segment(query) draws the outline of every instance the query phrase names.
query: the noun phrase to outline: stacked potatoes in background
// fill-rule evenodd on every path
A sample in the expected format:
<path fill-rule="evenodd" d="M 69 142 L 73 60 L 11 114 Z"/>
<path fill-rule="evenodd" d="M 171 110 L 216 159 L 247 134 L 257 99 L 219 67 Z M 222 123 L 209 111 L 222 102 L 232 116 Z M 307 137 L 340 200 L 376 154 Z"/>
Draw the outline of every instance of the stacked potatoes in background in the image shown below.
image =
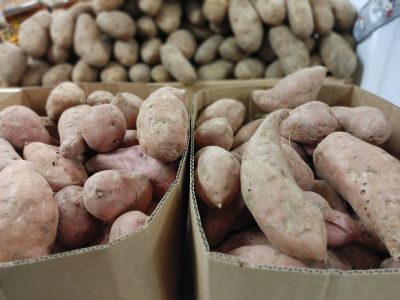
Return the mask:
<path fill-rule="evenodd" d="M 0 72 L 2 85 L 9 86 L 55 85 L 63 81 L 84 82 L 100 81 L 105 82 L 125 81 L 144 82 L 163 82 L 176 80 L 185 83 L 201 80 L 269 78 L 279 78 L 309 66 L 326 65 L 330 74 L 338 78 L 350 78 L 357 68 L 357 60 L 354 50 L 355 44 L 350 32 L 356 17 L 356 11 L 347 0 L 208 0 L 204 1 L 150 0 L 127 1 L 115 0 L 106 1 L 96 0 L 90 2 L 81 2 L 66 10 L 41 11 L 22 23 L 19 34 L 19 46 L 8 43 L 0 45 L 0 61 L 3 67 Z"/>
<path fill-rule="evenodd" d="M 400 204 L 398 200 L 400 181 L 400 161 L 381 148 L 392 134 L 392 128 L 384 114 L 377 108 L 366 106 L 355 107 L 331 106 L 316 100 L 326 73 L 326 68 L 318 66 L 298 71 L 281 80 L 272 89 L 252 91 L 251 101 L 267 114 L 254 119 L 245 124 L 246 108 L 242 102 L 229 98 L 219 99 L 204 108 L 199 114 L 194 135 L 195 153 L 194 186 L 202 218 L 203 228 L 211 250 L 241 257 L 246 263 L 294 267 L 350 270 L 356 269 L 390 268 L 399 266 L 400 250 Z"/>
<path fill-rule="evenodd" d="M 27 107 L 18 105 L 7 107 L 0 112 L 0 211 L 2 216 L 0 224 L 0 262 L 32 258 L 53 253 L 111 242 L 137 230 L 144 225 L 176 178 L 180 158 L 187 149 L 189 122 L 186 97 L 183 90 L 166 87 L 156 90 L 144 101 L 135 95 L 128 93 L 112 94 L 106 91 L 96 91 L 88 95 L 78 86 L 71 82 L 64 82 L 54 88 L 49 95 L 46 104 L 47 117 L 41 117 Z"/>

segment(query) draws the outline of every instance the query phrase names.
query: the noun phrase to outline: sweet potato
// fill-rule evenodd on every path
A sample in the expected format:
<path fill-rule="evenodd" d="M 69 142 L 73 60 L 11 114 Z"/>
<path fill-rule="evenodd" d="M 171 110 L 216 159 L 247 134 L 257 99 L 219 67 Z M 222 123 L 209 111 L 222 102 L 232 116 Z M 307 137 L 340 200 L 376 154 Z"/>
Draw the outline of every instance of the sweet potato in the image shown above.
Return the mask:
<path fill-rule="evenodd" d="M 35 171 L 42 175 L 49 183 L 55 193 L 56 192 L 65 187 L 71 185 L 77 185 L 82 186 L 88 177 L 85 169 L 79 160 L 75 158 L 72 159 L 64 158 L 60 153 L 59 147 L 45 144 L 38 142 L 33 142 L 25 145 L 23 152 L 23 158 L 33 164 Z"/>
<path fill-rule="evenodd" d="M 381 260 L 379 256 L 365 247 L 358 245 L 354 243 L 351 243 L 344 246 L 336 248 L 335 251 L 337 253 L 347 261 L 351 265 L 353 269 L 361 270 L 368 269 L 374 269 L 378 268 L 381 264 Z"/>
<path fill-rule="evenodd" d="M 188 113 L 184 104 L 174 92 L 170 88 L 164 90 L 160 89 L 151 94 L 143 103 L 140 108 L 139 114 L 137 118 L 137 133 L 139 142 L 144 152 L 148 155 L 162 161 L 168 162 L 173 161 L 181 157 L 186 150 L 188 143 L 189 118 Z"/>
<path fill-rule="evenodd" d="M 62 113 L 62 112 L 71 107 L 85 103 L 86 95 L 84 90 L 74 83 L 70 82 L 63 82 L 55 87 L 50 93 L 47 100 L 46 104 L 46 108 L 47 116 L 56 121 L 58 120 Z"/>
<path fill-rule="evenodd" d="M 239 129 L 235 135 L 232 147 L 234 149 L 246 142 L 250 139 L 257 129 L 263 120 L 263 118 L 261 118 L 252 121 L 246 124 Z"/>
<path fill-rule="evenodd" d="M 317 101 L 312 101 L 301 105 L 294 109 L 290 112 L 288 118 L 283 121 L 281 125 L 281 135 L 286 138 L 305 144 L 309 144 L 313 145 L 317 144 L 329 134 L 337 130 L 339 126 L 335 116 L 334 115 L 327 104 Z"/>
<path fill-rule="evenodd" d="M 126 122 L 123 114 L 116 106 L 109 104 L 101 104 L 90 108 L 92 109 L 81 118 L 81 131 L 84 139 L 90 148 L 98 152 L 107 152 L 116 149 L 124 138 L 126 130 Z"/>
<path fill-rule="evenodd" d="M 91 108 L 87 105 L 77 105 L 79 106 L 72 107 L 64 111 L 61 116 L 58 123 L 58 129 L 60 137 L 60 153 L 63 157 L 68 158 L 73 158 L 84 153 L 89 148 L 85 141 L 82 135 L 81 126 L 81 119 L 87 114 L 88 114 Z"/>
<path fill-rule="evenodd" d="M 0 262 L 22 259 L 27 259 L 49 254 L 55 240 L 57 231 L 58 215 L 57 203 L 54 199 L 52 190 L 44 178 L 34 171 L 32 166 L 28 162 L 22 161 L 10 165 L 4 168 L 0 173 L 0 209 L 2 213 L 0 225 Z"/>
<path fill-rule="evenodd" d="M 149 82 L 150 80 L 150 67 L 147 65 L 143 63 L 139 63 L 134 65 L 129 69 L 129 79 L 134 82 Z"/>
<path fill-rule="evenodd" d="M 97 173 L 91 176 L 85 183 L 83 190 L 84 204 L 86 208 L 92 215 L 106 223 L 113 223 L 117 217 L 126 212 L 132 210 L 136 210 L 145 211 L 150 203 L 152 196 L 152 188 L 149 179 L 143 174 L 134 172 L 119 170 L 105 170 Z"/>
<path fill-rule="evenodd" d="M 156 37 L 158 33 L 158 29 L 156 24 L 153 18 L 146 16 L 142 16 L 136 21 L 138 35 L 143 38 L 152 38 Z"/>
<path fill-rule="evenodd" d="M 111 102 L 111 104 L 117 107 L 123 114 L 125 118 L 127 126 L 127 129 L 136 129 L 136 122 L 139 112 L 139 110 L 143 102 L 143 100 L 133 94 L 129 93 L 117 93 Z"/>
<path fill-rule="evenodd" d="M 240 102 L 234 99 L 224 98 L 217 101 L 206 107 L 200 114 L 197 121 L 197 126 L 201 125 L 201 124 L 210 119 L 218 117 L 225 117 L 231 125 L 233 132 L 236 132 L 241 126 L 244 120 L 245 116 L 245 106 Z"/>
<path fill-rule="evenodd" d="M 234 156 L 227 151 L 217 146 L 209 146 L 202 149 L 198 156 L 197 164 L 194 175 L 195 189 L 197 196 L 210 207 L 216 208 L 220 209 L 231 204 L 234 200 L 239 190 L 240 174 L 240 163 Z"/>
<path fill-rule="evenodd" d="M 220 44 L 219 49 L 219 53 L 223 59 L 224 59 L 231 62 L 237 62 L 241 60 L 246 57 L 246 53 L 240 48 L 235 38 L 236 37 L 228 37 Z"/>
<path fill-rule="evenodd" d="M 263 22 L 269 25 L 274 26 L 280 25 L 285 20 L 286 16 L 286 4 L 284 0 L 251 0 L 258 14 Z"/>
<path fill-rule="evenodd" d="M 246 204 L 261 229 L 271 241 L 280 251 L 294 257 L 318 260 L 324 260 L 327 255 L 327 245 L 324 219 L 320 210 L 310 202 L 295 182 L 281 149 L 279 130 L 280 123 L 288 116 L 288 110 L 279 110 L 268 115 L 264 120 L 248 143 L 243 156 L 240 173 L 242 194 Z"/>
<path fill-rule="evenodd" d="M 110 233 L 109 239 L 109 243 L 119 239 L 131 233 L 135 232 L 144 225 L 147 221 L 149 217 L 141 211 L 130 211 L 125 213 L 120 216 L 113 222 Z"/>
<path fill-rule="evenodd" d="M 96 18 L 96 22 L 100 29 L 111 37 L 115 39 L 121 40 L 125 41 L 131 39 L 135 35 L 136 31 L 136 27 L 134 22 L 132 18 L 126 13 L 122 11 L 103 11 L 98 14 Z"/>
<path fill-rule="evenodd" d="M 234 32 L 235 38 L 239 47 L 247 53 L 253 53 L 257 51 L 260 47 L 262 43 L 263 39 L 263 32 L 264 34 L 262 23 L 255 9 L 251 4 L 250 0 L 230 0 L 228 14 L 229 12 L 229 19 L 232 31 Z"/>
<path fill-rule="evenodd" d="M 271 46 L 274 51 L 279 58 L 281 64 L 286 76 L 301 69 L 307 68 L 309 65 L 309 54 L 307 49 L 302 40 L 298 39 L 287 26 L 283 25 L 271 28 L 268 35 Z"/>
<path fill-rule="evenodd" d="M 282 253 L 278 250 L 270 246 L 264 245 L 254 245 L 250 246 L 244 246 L 234 249 L 227 254 L 241 257 L 244 261 L 250 264 L 263 264 L 276 266 L 289 267 L 307 268 L 307 266 L 296 259 L 286 255 Z"/>
<path fill-rule="evenodd" d="M 93 106 L 101 104 L 110 104 L 112 100 L 114 97 L 114 95 L 108 91 L 102 90 L 98 90 L 89 94 L 87 98 L 85 103 L 91 106 Z"/>
<path fill-rule="evenodd" d="M 22 77 L 24 73 L 27 66 L 27 62 L 28 60 L 26 55 L 22 49 L 15 45 L 9 42 L 5 42 L 0 44 L 0 63 L 2 67 L 0 70 L 0 80 L 4 82 L 6 85 L 13 86 L 17 84 Z"/>
<path fill-rule="evenodd" d="M 133 65 L 138 61 L 139 53 L 139 44 L 133 39 L 131 39 L 127 41 L 117 41 L 115 42 L 113 50 L 116 61 L 122 65 L 128 67 Z"/>
<path fill-rule="evenodd" d="M 44 86 L 55 86 L 70 80 L 72 79 L 72 75 L 73 67 L 71 64 L 67 63 L 61 63 L 63 64 L 58 64 L 54 66 L 49 69 L 44 73 L 42 78 L 41 83 Z"/>
<path fill-rule="evenodd" d="M 313 184 L 313 186 L 311 190 L 312 191 L 318 194 L 324 198 L 329 204 L 332 209 L 339 211 L 343 213 L 347 213 L 347 209 L 339 195 L 335 192 L 329 184 L 324 180 L 315 180 Z"/>
<path fill-rule="evenodd" d="M 235 249 L 243 246 L 264 245 L 271 246 L 271 245 L 268 239 L 265 235 L 257 226 L 253 228 L 241 231 L 230 236 L 219 246 L 212 251 L 223 253 L 227 253 Z"/>
<path fill-rule="evenodd" d="M 156 16 L 155 17 L 155 21 L 158 26 L 164 33 L 169 34 L 178 29 L 180 25 L 182 10 L 181 6 L 179 2 L 175 0 L 163 0 L 163 3 Z"/>
<path fill-rule="evenodd" d="M 141 58 L 143 62 L 150 65 L 154 65 L 160 62 L 160 51 L 162 44 L 161 40 L 157 38 L 153 38 L 146 40 L 141 46 L 140 55 L 141 53 Z"/>
<path fill-rule="evenodd" d="M 352 5 L 350 1 L 346 0 L 333 0 L 335 1 L 330 1 L 331 3 L 335 19 L 335 27 L 340 30 L 342 31 L 346 31 L 351 29 L 355 21 L 357 15 L 357 11 L 355 9 Z"/>
<path fill-rule="evenodd" d="M 233 133 L 232 128 L 230 124 L 226 118 L 217 117 L 209 120 L 203 123 L 196 129 L 194 137 L 195 144 L 197 149 L 203 148 L 207 146 L 218 146 L 224 149 L 229 151 L 232 146 L 233 140 Z"/>
<path fill-rule="evenodd" d="M 54 197 L 58 204 L 59 218 L 56 241 L 63 246 L 70 248 L 79 248 L 87 245 L 92 241 L 100 226 L 100 222 L 90 215 L 84 206 L 83 195 L 83 187 L 71 185 L 64 188 L 57 192 Z"/>
<path fill-rule="evenodd" d="M 74 83 L 87 82 L 95 82 L 97 79 L 98 73 L 97 69 L 96 69 L 92 67 L 82 60 L 79 60 L 75 65 L 72 71 L 72 80 Z"/>
<path fill-rule="evenodd" d="M 211 62 L 215 60 L 218 55 L 218 50 L 220 46 L 223 41 L 223 36 L 216 34 L 218 35 L 214 35 L 207 39 L 201 44 L 199 46 L 196 51 L 194 59 L 196 63 L 203 65 Z"/>
<path fill-rule="evenodd" d="M 141 11 L 150 16 L 154 16 L 157 14 L 161 7 L 163 2 L 162 0 L 138 0 L 138 6 Z"/>
<path fill-rule="evenodd" d="M 126 133 L 124 138 L 120 145 L 120 148 L 125 148 L 137 145 L 139 145 L 139 142 L 137 138 L 137 131 L 135 130 L 126 130 Z"/>
<path fill-rule="evenodd" d="M 396 200 L 400 191 L 400 162 L 395 158 L 380 148 L 363 141 L 345 132 L 336 132 L 331 134 L 320 143 L 314 152 L 313 161 L 318 174 L 330 184 L 352 207 L 368 230 L 374 232 L 382 239 L 391 255 L 397 260 L 400 256 L 400 238 L 399 234 L 400 222 L 398 216 L 400 212 L 400 206 Z"/>
<path fill-rule="evenodd" d="M 295 108 L 307 102 L 315 100 L 319 92 L 326 75 L 326 68 L 319 66 L 315 67 L 307 68 L 296 72 L 280 80 L 272 89 L 266 90 L 255 90 L 252 95 L 253 101 L 262 109 L 267 112 L 271 112 L 281 108 Z"/>
<path fill-rule="evenodd" d="M 212 80 L 223 80 L 229 78 L 233 71 L 234 67 L 234 65 L 230 62 L 222 59 L 218 59 L 208 64 L 202 65 L 202 66 L 198 68 L 197 75 L 199 80 L 205 80 L 203 81 Z"/>
<path fill-rule="evenodd" d="M 154 200 L 158 201 L 163 197 L 176 177 L 177 169 L 174 163 L 163 163 L 145 154 L 142 150 L 140 146 L 132 146 L 134 147 L 125 148 L 102 154 L 98 154 L 91 158 L 86 164 L 87 172 L 96 172 L 113 169 L 131 171 L 142 173 L 148 177 L 152 183 L 153 189 Z"/>
<path fill-rule="evenodd" d="M 289 146 L 293 148 L 302 159 L 307 162 L 308 158 L 307 155 L 301 146 L 295 142 L 289 140 L 283 137 L 280 137 L 280 141 L 282 145 L 284 144 Z"/>
<path fill-rule="evenodd" d="M 157 65 L 152 68 L 150 74 L 153 81 L 158 82 L 166 82 L 173 81 L 173 77 L 172 76 L 164 66 L 160 64 L 161 65 Z"/>
<path fill-rule="evenodd" d="M 254 58 L 247 58 L 238 62 L 235 67 L 234 72 L 235 77 L 242 80 L 249 79 L 261 78 L 264 76 L 265 66 L 262 60 Z"/>
<path fill-rule="evenodd" d="M 192 59 L 197 49 L 197 43 L 195 38 L 190 31 L 189 31 L 185 29 L 181 29 L 175 31 L 169 35 L 166 41 L 166 43 L 171 44 L 178 48 L 187 59 L 190 60 Z"/>
<path fill-rule="evenodd" d="M 311 36 L 314 30 L 314 25 L 312 9 L 309 0 L 286 0 L 288 13 L 288 18 L 291 29 L 295 35 L 301 39 L 305 39 Z"/>
<path fill-rule="evenodd" d="M 46 130 L 54 140 L 54 142 L 60 141 L 59 140 L 59 136 L 57 124 L 54 121 L 47 117 L 40 117 L 43 125 Z"/>
<path fill-rule="evenodd" d="M 19 155 L 14 149 L 12 145 L 6 140 L 2 138 L 0 138 L 0 171 L 7 166 L 17 161 L 22 160 L 22 159 Z"/>
<path fill-rule="evenodd" d="M 315 32 L 322 35 L 329 33 L 333 29 L 335 20 L 332 9 L 332 5 L 330 0 L 310 0 L 310 4 L 312 8 L 314 24 L 315 28 Z"/>
<path fill-rule="evenodd" d="M 337 106 L 339 107 L 332 107 L 331 110 L 335 116 L 342 130 L 348 132 L 357 137 L 365 141 L 375 145 L 380 145 L 387 141 L 392 133 L 392 129 L 390 124 L 383 113 L 378 109 L 373 107 L 363 106 L 353 108 Z"/>

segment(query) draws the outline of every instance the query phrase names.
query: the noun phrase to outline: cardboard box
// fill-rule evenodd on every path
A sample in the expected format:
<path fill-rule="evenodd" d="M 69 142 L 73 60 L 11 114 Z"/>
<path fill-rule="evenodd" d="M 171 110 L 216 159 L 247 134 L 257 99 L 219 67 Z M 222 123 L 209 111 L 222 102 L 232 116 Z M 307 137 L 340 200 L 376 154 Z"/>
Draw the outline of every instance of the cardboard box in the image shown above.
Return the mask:
<path fill-rule="evenodd" d="M 115 299 L 121 300 L 144 299 L 179 299 L 181 287 L 181 276 L 183 249 L 183 238 L 185 233 L 187 209 L 187 179 L 186 168 L 188 157 L 187 151 L 181 160 L 177 178 L 152 215 L 148 224 L 144 229 L 110 245 L 92 247 L 29 260 L 22 260 L 0 265 L 0 300 L 56 300 L 86 299 L 106 300 Z M 51 88 L 29 88 L 21 90 L 6 97 L 0 101 L 0 109 L 7 106 L 19 104 L 28 106 L 40 114 L 45 115 L 45 103 Z M 100 89 L 108 90 L 114 93 L 123 91 L 134 93 L 143 98 L 156 88 L 143 84 L 89 84 L 81 86 L 88 92 Z"/>
<path fill-rule="evenodd" d="M 389 300 L 400 299 L 400 269 L 353 271 L 346 272 L 334 270 L 300 269 L 294 270 L 289 268 L 266 266 L 251 267 L 246 264 L 241 263 L 234 257 L 210 251 L 203 231 L 194 188 L 193 176 L 194 172 L 194 143 L 192 135 L 191 146 L 190 169 L 190 215 L 193 253 L 194 259 L 194 287 L 196 299 L 228 299 L 232 300 L 253 299 L 284 300 L 293 299 L 310 300 L 314 299 L 323 300 Z M 384 145 L 385 149 L 398 158 L 400 157 L 400 110 L 396 107 L 380 98 L 353 86 L 345 85 L 324 85 L 317 99 L 332 105 L 358 106 L 365 105 L 377 107 L 387 116 L 393 127 L 393 134 L 389 141 Z M 235 98 L 246 105 L 248 119 L 261 112 L 250 99 L 251 91 L 257 88 L 273 87 L 267 83 L 266 85 L 250 85 L 246 87 L 236 87 L 202 90 L 195 94 L 192 104 L 192 133 L 199 113 L 204 107 L 221 98 Z"/>

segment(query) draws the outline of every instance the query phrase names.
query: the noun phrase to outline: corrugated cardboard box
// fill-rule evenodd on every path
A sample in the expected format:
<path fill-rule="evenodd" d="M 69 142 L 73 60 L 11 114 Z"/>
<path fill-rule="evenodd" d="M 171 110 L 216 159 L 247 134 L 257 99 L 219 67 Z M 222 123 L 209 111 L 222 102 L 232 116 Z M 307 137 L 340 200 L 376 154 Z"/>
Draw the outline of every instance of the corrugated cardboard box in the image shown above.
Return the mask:
<path fill-rule="evenodd" d="M 241 263 L 234 257 L 210 251 L 201 225 L 201 221 L 194 188 L 193 176 L 194 172 L 194 142 L 192 137 L 190 168 L 191 177 L 190 196 L 190 214 L 193 252 L 194 260 L 194 276 L 195 294 L 197 299 L 222 299 L 239 300 L 246 299 L 287 300 L 292 299 L 311 300 L 315 299 L 322 300 L 389 300 L 400 299 L 400 269 L 356 271 L 347 271 L 304 269 L 296 269 L 264 266 L 254 267 Z M 389 141 L 384 145 L 385 149 L 398 158 L 400 157 L 400 110 L 391 104 L 356 87 L 345 85 L 324 85 L 317 99 L 332 105 L 358 106 L 365 105 L 377 107 L 387 116 L 393 127 L 393 134 Z M 246 105 L 248 119 L 261 112 L 250 99 L 251 91 L 257 88 L 273 87 L 270 83 L 262 85 L 249 85 L 245 87 L 218 88 L 199 91 L 193 98 L 192 107 L 192 133 L 199 113 L 204 107 L 221 98 L 235 98 Z"/>
<path fill-rule="evenodd" d="M 173 299 L 179 299 L 183 250 L 183 241 L 186 225 L 187 182 L 186 165 L 188 152 L 181 159 L 177 178 L 151 217 L 150 221 L 144 229 L 111 245 L 93 247 L 63 253 L 31 260 L 24 260 L 0 265 L 0 300 L 92 300 Z M 28 88 L 4 97 L 0 102 L 0 109 L 12 105 L 26 105 L 40 114 L 45 115 L 45 103 L 51 88 Z M 159 86 L 150 86 L 143 84 L 88 84 L 81 86 L 88 92 L 100 89 L 108 90 L 113 93 L 122 92 L 132 92 L 143 98 Z"/>

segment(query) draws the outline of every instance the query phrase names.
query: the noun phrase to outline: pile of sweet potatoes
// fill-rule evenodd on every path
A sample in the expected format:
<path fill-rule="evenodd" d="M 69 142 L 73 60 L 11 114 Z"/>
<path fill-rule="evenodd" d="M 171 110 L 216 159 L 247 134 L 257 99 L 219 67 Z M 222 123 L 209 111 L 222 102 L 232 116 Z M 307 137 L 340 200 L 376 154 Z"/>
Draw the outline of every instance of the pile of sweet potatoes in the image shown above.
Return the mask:
<path fill-rule="evenodd" d="M 216 100 L 199 112 L 194 135 L 195 154 L 194 187 L 197 196 L 204 232 L 212 251 L 238 256 L 247 263 L 310 268 L 337 269 L 346 270 L 397 267 L 400 256 L 400 161 L 380 147 L 391 137 L 392 128 L 387 118 L 379 109 L 367 106 L 355 107 L 329 106 L 317 99 L 326 72 L 325 68 L 318 66 L 298 71 L 284 78 L 271 89 L 253 91 L 250 98 L 265 114 L 246 123 L 246 107 L 243 102 L 227 98 Z"/>
<path fill-rule="evenodd" d="M 88 95 L 76 83 L 64 82 L 55 87 L 49 94 L 46 104 L 47 116 L 41 117 L 28 107 L 16 105 L 5 108 L 0 113 L 0 262 L 32 258 L 68 250 L 109 243 L 138 230 L 144 226 L 176 178 L 180 158 L 188 148 L 189 120 L 185 91 L 168 87 L 161 88 L 151 93 L 145 101 L 132 93 L 119 93 L 114 95 L 106 91 L 96 91 Z"/>
<path fill-rule="evenodd" d="M 152 1 L 94 0 L 90 2 L 81 2 L 67 9 L 56 9 L 51 12 L 40 11 L 21 24 L 18 37 L 19 45 L 5 43 L 0 45 L 0 64 L 5 67 L 0 70 L 0 83 L 7 86 L 55 85 L 64 81 L 83 82 L 101 81 L 106 82 L 130 81 L 137 82 L 164 82 L 176 80 L 188 84 L 198 80 L 219 80 L 231 78 L 245 79 L 262 78 L 280 78 L 308 66 L 324 65 L 335 78 L 350 78 L 358 65 L 354 50 L 355 44 L 351 31 L 357 13 L 348 0 L 211 0 L 197 1 L 162 0 Z"/>

